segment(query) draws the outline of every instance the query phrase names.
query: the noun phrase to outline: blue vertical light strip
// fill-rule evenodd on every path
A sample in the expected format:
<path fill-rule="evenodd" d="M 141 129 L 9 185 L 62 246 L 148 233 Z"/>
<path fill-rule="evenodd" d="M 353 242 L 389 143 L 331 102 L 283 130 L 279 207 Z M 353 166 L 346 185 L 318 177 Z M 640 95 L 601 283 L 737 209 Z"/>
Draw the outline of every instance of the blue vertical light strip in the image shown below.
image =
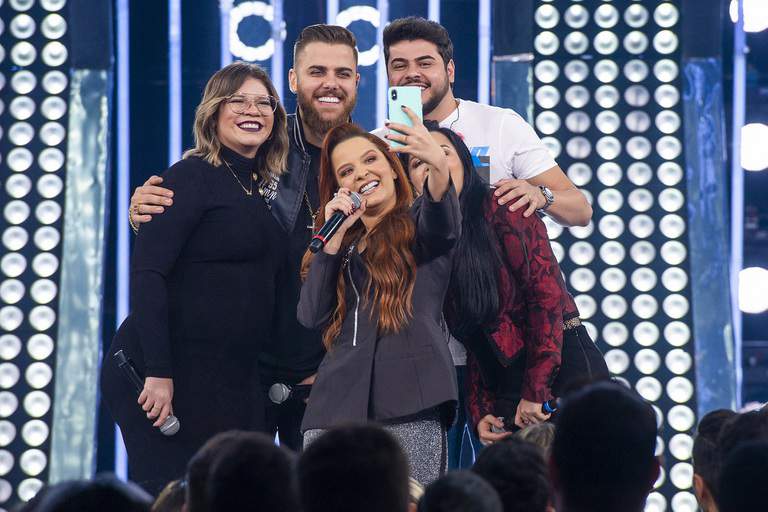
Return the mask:
<path fill-rule="evenodd" d="M 734 361 L 736 382 L 736 407 L 742 406 L 742 315 L 738 302 L 739 276 L 743 264 L 744 189 L 744 171 L 741 164 L 741 130 L 745 121 L 746 95 L 746 43 L 744 29 L 744 0 L 738 0 L 738 19 L 734 28 L 734 48 L 732 134 L 733 139 L 731 161 L 731 302 L 733 320 Z"/>
<path fill-rule="evenodd" d="M 339 0 L 326 0 L 326 23 L 332 25 L 336 25 L 336 20 L 339 10 Z"/>
<path fill-rule="evenodd" d="M 440 23 L 440 6 L 441 0 L 429 0 L 428 5 L 428 19 Z"/>
<path fill-rule="evenodd" d="M 376 37 L 377 43 L 380 49 L 376 69 L 377 76 L 376 113 L 376 121 L 377 127 L 383 127 L 387 114 L 387 96 L 388 82 L 386 69 L 386 65 L 383 54 L 383 31 L 389 19 L 389 0 L 377 0 L 377 9 L 379 13 L 379 24 Z"/>
<path fill-rule="evenodd" d="M 117 0 L 117 126 L 116 140 L 117 144 L 117 210 L 116 277 L 116 326 L 119 326 L 128 314 L 129 308 L 129 276 L 130 228 L 123 216 L 129 211 L 130 185 L 130 120 L 129 71 L 130 67 L 129 56 L 129 0 Z M 127 456 L 119 429 L 115 425 L 115 472 L 119 479 L 127 480 Z"/>
<path fill-rule="evenodd" d="M 181 52 L 181 0 L 169 0 L 169 85 L 168 89 L 169 113 L 168 161 L 170 166 L 181 159 L 182 137 L 182 125 Z"/>
<path fill-rule="evenodd" d="M 220 59 L 220 65 L 223 67 L 231 63 L 233 59 L 230 50 L 229 40 L 230 36 L 230 14 L 233 4 L 233 0 L 219 0 L 220 22 L 220 44 L 221 48 Z"/>
<path fill-rule="evenodd" d="M 271 78 L 274 86 L 282 102 L 284 95 L 284 56 L 282 31 L 284 11 L 283 0 L 272 0 L 273 15 L 272 24 L 272 37 L 274 44 L 274 51 L 271 60 Z"/>
<path fill-rule="evenodd" d="M 490 104 L 490 76 L 491 54 L 491 0 L 479 0 L 478 33 L 478 102 L 484 104 Z"/>

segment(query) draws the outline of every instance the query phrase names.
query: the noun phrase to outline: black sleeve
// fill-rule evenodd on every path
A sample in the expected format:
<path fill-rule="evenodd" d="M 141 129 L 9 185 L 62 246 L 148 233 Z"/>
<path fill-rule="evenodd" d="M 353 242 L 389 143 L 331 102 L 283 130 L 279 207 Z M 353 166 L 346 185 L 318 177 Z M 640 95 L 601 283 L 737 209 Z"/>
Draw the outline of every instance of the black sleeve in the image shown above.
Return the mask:
<path fill-rule="evenodd" d="M 452 184 L 441 200 L 433 200 L 425 183 L 424 188 L 424 194 L 415 201 L 411 211 L 416 227 L 416 258 L 423 261 L 443 255 L 451 249 L 459 239 L 461 232 L 461 215 L 458 198 Z"/>
<path fill-rule="evenodd" d="M 205 163 L 197 159 L 188 159 L 177 163 L 162 175 L 164 180 L 163 185 L 174 192 L 174 203 L 161 214 L 153 216 L 152 221 L 143 225 L 136 239 L 133 255 L 131 275 L 131 299 L 132 313 L 143 353 L 147 376 L 172 378 L 172 366 L 170 346 L 167 280 L 188 238 L 201 219 L 204 209 L 204 193 L 203 174 Z"/>
<path fill-rule="evenodd" d="M 341 251 L 333 256 L 320 251 L 313 258 L 305 281 L 302 286 L 299 303 L 297 309 L 297 320 L 306 328 L 313 329 L 326 326 L 336 305 L 336 285 L 342 259 Z"/>

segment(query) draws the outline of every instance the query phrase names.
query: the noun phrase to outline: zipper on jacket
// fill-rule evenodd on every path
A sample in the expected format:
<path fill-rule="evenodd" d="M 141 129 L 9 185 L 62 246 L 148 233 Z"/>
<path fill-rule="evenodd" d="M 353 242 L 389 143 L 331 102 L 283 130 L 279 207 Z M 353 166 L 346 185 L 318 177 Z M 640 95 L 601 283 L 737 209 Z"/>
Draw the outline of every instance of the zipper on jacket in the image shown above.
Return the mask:
<path fill-rule="evenodd" d="M 354 314 L 353 342 L 353 346 L 356 346 L 358 327 L 358 312 L 360 300 L 360 297 L 352 276 L 351 271 L 351 262 L 347 266 L 347 270 L 351 285 L 356 296 L 356 304 Z"/>

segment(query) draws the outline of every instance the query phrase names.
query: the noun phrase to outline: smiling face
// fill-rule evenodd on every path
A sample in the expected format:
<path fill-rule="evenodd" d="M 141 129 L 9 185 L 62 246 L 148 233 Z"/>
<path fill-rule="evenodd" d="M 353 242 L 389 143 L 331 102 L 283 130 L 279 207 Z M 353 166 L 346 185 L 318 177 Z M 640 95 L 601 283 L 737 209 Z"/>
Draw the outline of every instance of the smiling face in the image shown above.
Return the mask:
<path fill-rule="evenodd" d="M 411 41 L 404 40 L 391 45 L 389 49 L 389 60 L 387 64 L 387 69 L 389 84 L 393 86 L 417 86 L 421 88 L 423 111 L 426 116 L 443 103 L 453 101 L 450 85 L 454 79 L 454 65 L 452 60 L 445 64 L 435 44 L 425 40 L 418 39 Z"/>
<path fill-rule="evenodd" d="M 236 105 L 225 101 L 221 103 L 218 109 L 217 134 L 221 143 L 245 157 L 254 158 L 260 146 L 268 139 L 272 132 L 274 121 L 274 113 L 268 108 L 259 108 L 255 101 L 250 101 L 243 112 L 239 114 L 234 111 L 243 109 Z M 233 95 L 244 95 L 248 98 L 255 96 L 269 96 L 269 91 L 262 81 L 248 77 Z"/>
<path fill-rule="evenodd" d="M 359 79 L 354 51 L 351 47 L 341 44 L 331 44 L 320 42 L 313 42 L 304 47 L 296 58 L 295 68 L 289 71 L 290 88 L 297 93 L 297 98 L 303 121 L 316 133 L 323 135 L 332 128 L 348 121 L 356 102 L 357 86 Z"/>
<path fill-rule="evenodd" d="M 331 154 L 331 161 L 338 185 L 360 194 L 366 202 L 366 215 L 378 215 L 390 211 L 395 205 L 397 197 L 395 183 L 397 175 L 380 149 L 370 141 L 362 137 L 353 137 L 338 144 Z"/>
<path fill-rule="evenodd" d="M 464 177 L 464 168 L 462 163 L 455 148 L 447 137 L 439 132 L 430 132 L 431 136 L 445 152 L 451 179 L 457 195 L 460 194 L 463 187 Z M 424 183 L 431 169 L 428 164 L 412 156 L 409 160 L 408 173 L 409 178 L 417 194 L 421 195 L 423 192 Z"/>

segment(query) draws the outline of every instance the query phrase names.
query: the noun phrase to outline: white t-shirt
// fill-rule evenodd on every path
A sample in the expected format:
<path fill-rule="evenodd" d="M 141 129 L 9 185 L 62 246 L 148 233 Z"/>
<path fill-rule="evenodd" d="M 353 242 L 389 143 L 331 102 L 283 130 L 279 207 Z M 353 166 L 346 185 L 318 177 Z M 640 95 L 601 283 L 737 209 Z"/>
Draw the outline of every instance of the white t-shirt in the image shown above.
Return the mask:
<path fill-rule="evenodd" d="M 518 114 L 513 110 L 459 99 L 459 106 L 447 118 L 440 122 L 440 126 L 451 129 L 460 135 L 471 152 L 477 172 L 485 179 L 490 179 L 490 184 L 505 178 L 530 179 L 557 165 L 546 147 L 530 125 Z M 383 138 L 387 132 L 387 128 L 378 128 L 371 133 Z"/>

